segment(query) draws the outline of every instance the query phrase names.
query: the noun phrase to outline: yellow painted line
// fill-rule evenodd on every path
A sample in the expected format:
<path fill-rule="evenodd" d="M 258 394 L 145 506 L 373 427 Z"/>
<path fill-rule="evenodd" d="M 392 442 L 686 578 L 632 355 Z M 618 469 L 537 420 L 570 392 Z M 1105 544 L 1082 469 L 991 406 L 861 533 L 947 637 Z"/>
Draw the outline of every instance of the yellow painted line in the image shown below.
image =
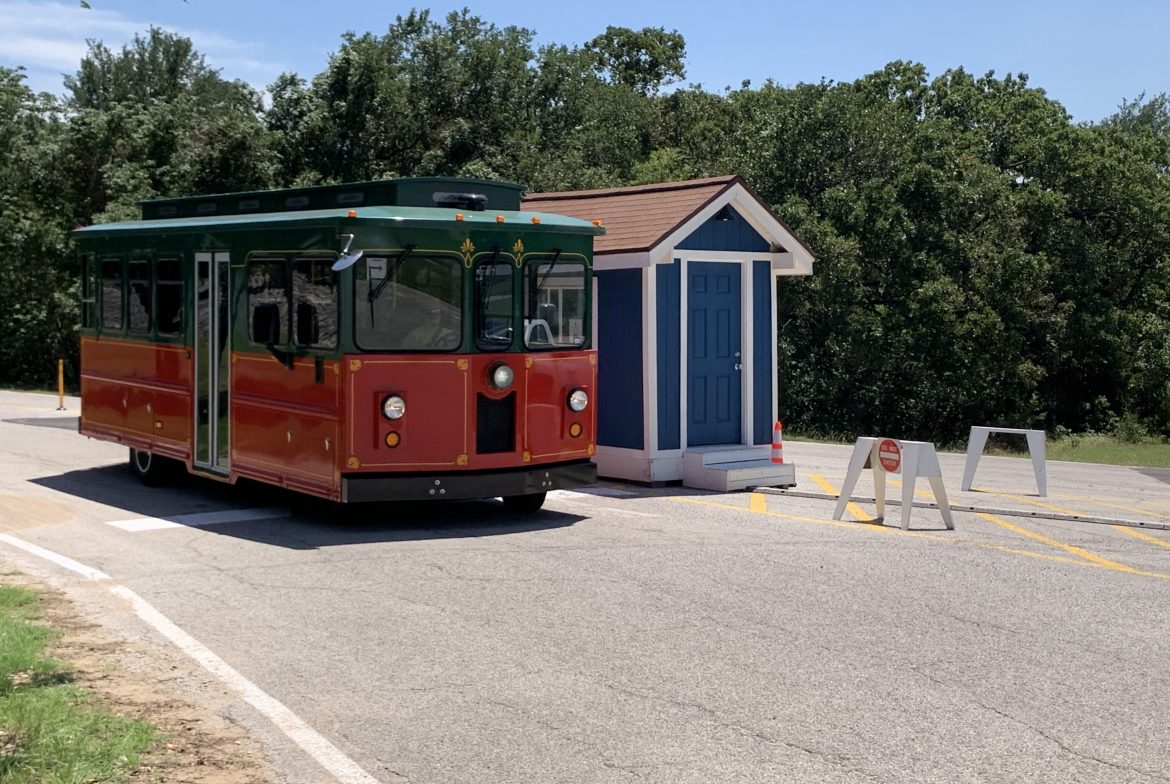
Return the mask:
<path fill-rule="evenodd" d="M 1162 547 L 1170 549 L 1170 542 L 1158 538 L 1142 531 L 1130 527 L 1122 526 L 1118 526 L 1119 530 L 1144 541 L 1150 542 Z"/>
<path fill-rule="evenodd" d="M 934 494 L 930 490 L 915 488 L 914 494 L 930 500 L 931 502 L 936 501 Z M 903 488 L 903 484 L 901 480 L 890 478 L 889 480 L 892 486 L 899 488 Z"/>
<path fill-rule="evenodd" d="M 1028 529 L 1016 525 L 991 514 L 979 513 L 979 517 L 990 521 L 1006 529 L 1056 548 L 1063 550 L 1101 567 L 1129 573 L 1137 573 L 1141 570 L 1104 558 L 1078 546 L 1068 544 Z"/>
<path fill-rule="evenodd" d="M 1078 557 L 1071 557 L 1020 549 L 993 543 L 958 538 L 952 535 L 940 535 L 917 531 L 903 531 L 898 528 L 876 525 L 859 526 L 855 523 L 769 511 L 758 514 L 778 519 L 836 527 L 857 531 L 886 533 L 892 536 L 901 536 L 948 544 L 965 546 L 1082 567 L 1116 569 Z M 741 512 L 751 511 L 742 506 L 710 501 L 703 498 L 674 496 L 673 500 L 685 503 Z M 1127 573 L 1166 580 L 1170 580 L 1170 574 L 1125 568 Z"/>
<path fill-rule="evenodd" d="M 766 500 L 764 494 L 754 492 L 750 494 L 750 510 L 753 512 L 766 512 L 767 510 Z"/>
<path fill-rule="evenodd" d="M 875 518 L 871 518 L 855 503 L 851 501 L 847 503 L 846 508 L 855 518 L 857 522 L 868 523 L 878 523 L 879 521 Z M 818 474 L 814 473 L 809 473 L 810 478 L 827 493 L 834 495 L 839 495 L 840 491 L 832 484 Z"/>

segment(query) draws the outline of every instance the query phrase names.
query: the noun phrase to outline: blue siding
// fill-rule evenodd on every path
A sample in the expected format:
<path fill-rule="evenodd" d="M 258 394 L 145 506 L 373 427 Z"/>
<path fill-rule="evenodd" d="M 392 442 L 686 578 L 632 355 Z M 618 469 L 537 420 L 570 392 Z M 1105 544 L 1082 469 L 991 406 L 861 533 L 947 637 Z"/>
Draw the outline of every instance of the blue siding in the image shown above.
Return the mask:
<path fill-rule="evenodd" d="M 639 268 L 594 272 L 598 283 L 598 445 L 636 449 L 644 448 L 643 423 L 643 393 L 642 272 Z"/>
<path fill-rule="evenodd" d="M 777 371 L 772 366 L 772 344 L 776 339 L 775 331 L 776 327 L 772 322 L 771 303 L 774 295 L 770 262 L 755 260 L 752 264 L 754 312 L 752 321 L 753 327 L 753 349 L 754 359 L 753 392 L 754 412 L 753 421 L 754 443 L 759 444 L 770 443 L 773 423 L 771 419 L 774 383 Z"/>
<path fill-rule="evenodd" d="M 671 265 L 660 265 L 656 267 L 657 283 L 656 319 L 657 323 L 657 361 L 658 445 L 660 449 L 678 449 L 680 445 L 680 359 L 681 355 L 680 334 L 680 280 L 681 262 L 676 258 Z"/>
<path fill-rule="evenodd" d="M 730 208 L 731 220 L 709 219 L 694 232 L 678 244 L 677 248 L 689 250 L 745 251 L 766 252 L 770 251 L 769 243 L 735 210 Z"/>

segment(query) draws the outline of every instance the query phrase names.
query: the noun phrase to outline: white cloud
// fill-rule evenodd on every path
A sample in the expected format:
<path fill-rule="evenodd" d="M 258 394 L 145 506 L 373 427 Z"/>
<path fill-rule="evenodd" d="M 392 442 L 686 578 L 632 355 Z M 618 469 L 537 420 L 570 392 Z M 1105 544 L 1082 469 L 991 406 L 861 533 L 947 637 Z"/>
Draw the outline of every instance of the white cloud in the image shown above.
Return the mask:
<path fill-rule="evenodd" d="M 112 50 L 119 49 L 137 34 L 145 33 L 153 24 L 150 19 L 131 19 L 118 12 L 95 7 L 90 10 L 83 9 L 75 2 L 30 2 L 26 0 L 0 0 L 0 62 L 0 66 L 26 68 L 28 86 L 36 91 L 62 92 L 62 75 L 74 73 L 87 50 L 87 40 L 99 40 Z M 189 38 L 211 66 L 220 69 L 226 78 L 241 78 L 260 90 L 275 78 L 287 65 L 255 58 L 264 47 L 256 42 L 242 41 L 211 30 L 186 30 L 153 23 Z"/>

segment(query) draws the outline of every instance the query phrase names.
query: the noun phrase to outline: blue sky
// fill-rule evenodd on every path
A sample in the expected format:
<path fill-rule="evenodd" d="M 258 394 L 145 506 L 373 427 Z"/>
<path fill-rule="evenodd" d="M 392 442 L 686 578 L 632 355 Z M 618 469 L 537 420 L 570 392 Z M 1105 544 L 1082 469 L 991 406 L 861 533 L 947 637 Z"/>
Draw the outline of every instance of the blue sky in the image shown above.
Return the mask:
<path fill-rule="evenodd" d="M 536 33 L 538 43 L 581 44 L 613 24 L 628 27 L 660 26 L 682 32 L 687 44 L 687 81 L 716 91 L 748 80 L 757 85 L 770 78 L 784 85 L 828 79 L 848 82 L 899 58 L 923 63 L 933 75 L 959 65 L 972 72 L 1025 73 L 1080 120 L 1097 120 L 1112 113 L 1122 100 L 1170 91 L 1170 49 L 1164 38 L 1170 26 L 1170 3 L 1158 0 L 1081 1 L 1032 0 L 967 2 L 824 0 L 817 2 L 726 0 L 709 5 L 681 0 L 550 2 L 485 0 L 429 6 L 438 17 L 465 5 L 489 23 L 527 27 Z M 185 34 L 222 74 L 262 88 L 283 70 L 309 78 L 322 71 L 345 31 L 382 33 L 397 15 L 421 5 L 363 0 L 312 3 L 281 0 L 90 0 L 94 10 L 81 10 L 76 1 L 0 0 L 0 66 L 25 66 L 33 89 L 60 92 L 62 74 L 74 72 L 89 37 L 116 48 L 153 24 Z"/>

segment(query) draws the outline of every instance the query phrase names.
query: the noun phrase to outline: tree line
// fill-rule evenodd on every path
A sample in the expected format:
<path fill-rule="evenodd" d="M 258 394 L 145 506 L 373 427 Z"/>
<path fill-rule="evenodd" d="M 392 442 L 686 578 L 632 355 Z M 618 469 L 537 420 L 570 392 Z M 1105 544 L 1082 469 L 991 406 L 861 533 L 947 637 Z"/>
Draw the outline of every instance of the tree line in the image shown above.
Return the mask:
<path fill-rule="evenodd" d="M 536 45 L 532 30 L 493 25 L 463 10 L 439 20 L 422 10 L 398 17 L 382 35 L 346 33 L 323 71 L 310 79 L 284 73 L 263 90 L 224 78 L 181 36 L 153 28 L 116 52 L 94 41 L 59 99 L 30 91 L 20 70 L 0 69 L 0 325 L 0 385 L 51 385 L 54 357 L 63 356 L 76 375 L 79 276 L 68 233 L 76 225 L 137 217 L 137 201 L 154 197 L 405 176 L 456 175 L 516 180 L 534 191 L 604 187 L 737 173 L 805 240 L 819 259 L 813 277 L 779 282 L 779 387 L 783 420 L 802 432 L 841 435 L 878 432 L 943 441 L 957 440 L 975 423 L 1101 432 L 1118 425 L 1170 434 L 1170 102 L 1165 95 L 1123 102 L 1115 115 L 1096 123 L 1074 123 L 1064 108 L 1021 75 L 973 75 L 959 67 L 932 78 L 921 64 L 896 62 L 851 82 L 674 87 L 685 79 L 685 41 L 676 31 L 611 27 L 583 46 Z"/>

